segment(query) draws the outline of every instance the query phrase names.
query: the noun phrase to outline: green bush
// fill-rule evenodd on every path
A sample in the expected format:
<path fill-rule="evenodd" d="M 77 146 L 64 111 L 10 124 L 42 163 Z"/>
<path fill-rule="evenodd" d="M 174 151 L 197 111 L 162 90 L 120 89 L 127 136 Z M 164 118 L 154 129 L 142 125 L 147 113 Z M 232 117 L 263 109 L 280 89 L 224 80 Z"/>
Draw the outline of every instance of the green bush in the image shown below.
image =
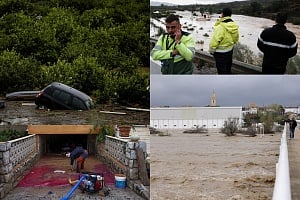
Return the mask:
<path fill-rule="evenodd" d="M 22 137 L 26 136 L 28 134 L 25 132 L 21 132 L 11 129 L 6 129 L 0 132 L 0 142 L 3 142 L 16 139 Z"/>
<path fill-rule="evenodd" d="M 235 136 L 238 130 L 238 119 L 236 118 L 228 118 L 228 120 L 224 122 L 224 126 L 221 130 L 221 132 L 227 135 L 228 136 Z"/>
<path fill-rule="evenodd" d="M 149 74 L 141 69 L 150 67 L 149 54 L 150 50 L 149 39 L 149 2 L 145 0 L 139 1 L 135 0 L 131 1 L 103 0 L 104 1 L 82 0 L 61 1 L 55 0 L 48 1 L 18 0 L 7 0 L 0 3 L 0 58 L 0 90 L 2 94 L 12 91 L 40 89 L 54 81 L 62 82 L 95 97 L 98 102 L 105 103 L 109 101 L 117 101 L 129 104 L 136 104 L 149 105 L 149 91 L 145 88 L 149 87 Z M 132 98 L 129 94 L 133 94 Z"/>

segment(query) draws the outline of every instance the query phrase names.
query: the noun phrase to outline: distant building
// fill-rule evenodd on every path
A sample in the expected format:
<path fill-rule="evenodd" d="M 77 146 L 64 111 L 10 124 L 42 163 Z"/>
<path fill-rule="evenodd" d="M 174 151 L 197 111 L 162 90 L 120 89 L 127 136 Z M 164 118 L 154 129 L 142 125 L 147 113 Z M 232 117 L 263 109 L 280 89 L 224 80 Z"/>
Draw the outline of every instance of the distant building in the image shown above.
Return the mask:
<path fill-rule="evenodd" d="M 243 113 L 243 115 L 252 114 L 257 114 L 257 109 L 256 108 L 252 108 L 250 109 L 246 109 L 242 111 Z"/>
<path fill-rule="evenodd" d="M 200 127 L 211 128 L 221 128 L 224 126 L 224 122 L 231 118 L 237 118 L 239 123 L 242 124 L 242 107 L 175 107 L 163 108 L 160 107 L 156 108 L 150 108 L 150 126 L 155 128 L 162 129 L 174 129 L 179 128 L 177 129 L 190 128 Z"/>
<path fill-rule="evenodd" d="M 285 111 L 285 113 L 291 113 L 300 114 L 300 107 L 299 106 L 297 107 L 284 107 Z"/>
<path fill-rule="evenodd" d="M 211 96 L 211 102 L 210 106 L 212 107 L 216 107 L 217 105 L 216 95 L 214 91 Z"/>
<path fill-rule="evenodd" d="M 224 126 L 224 122 L 231 118 L 237 118 L 239 123 L 242 124 L 242 107 L 221 107 L 217 106 L 216 94 L 214 92 L 211 96 L 210 102 L 211 102 L 210 106 L 202 107 L 164 107 L 150 108 L 150 126 L 154 128 L 163 129 L 185 129 L 198 127 L 213 128 L 221 128 Z"/>

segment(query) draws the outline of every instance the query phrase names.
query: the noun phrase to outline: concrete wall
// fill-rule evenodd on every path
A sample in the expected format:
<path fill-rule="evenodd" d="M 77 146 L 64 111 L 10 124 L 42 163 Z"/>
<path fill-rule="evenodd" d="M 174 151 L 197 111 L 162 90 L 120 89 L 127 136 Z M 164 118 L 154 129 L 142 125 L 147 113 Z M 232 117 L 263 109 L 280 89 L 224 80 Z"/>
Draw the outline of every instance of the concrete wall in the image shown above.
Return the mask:
<path fill-rule="evenodd" d="M 30 169 L 37 161 L 39 157 L 37 142 L 37 138 L 35 135 L 31 135 L 25 137 L 14 140 L 9 141 L 0 143 L 0 199 L 4 198 L 18 183 L 23 176 L 26 170 Z"/>

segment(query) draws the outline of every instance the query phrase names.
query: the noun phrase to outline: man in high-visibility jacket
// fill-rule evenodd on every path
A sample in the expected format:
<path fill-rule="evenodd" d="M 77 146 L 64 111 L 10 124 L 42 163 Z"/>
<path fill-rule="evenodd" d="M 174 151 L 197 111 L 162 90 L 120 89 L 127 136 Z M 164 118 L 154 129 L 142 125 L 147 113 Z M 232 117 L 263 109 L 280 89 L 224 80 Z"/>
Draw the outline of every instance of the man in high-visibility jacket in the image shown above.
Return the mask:
<path fill-rule="evenodd" d="M 239 27 L 236 22 L 235 22 L 231 19 L 232 11 L 230 8 L 224 8 L 222 11 L 221 16 L 217 21 L 214 26 L 214 31 L 211 39 L 209 45 L 209 52 L 214 56 L 218 73 L 219 74 L 231 74 L 232 59 L 234 44 L 238 43 L 239 37 Z"/>
<path fill-rule="evenodd" d="M 167 33 L 162 34 L 159 38 L 155 46 L 151 52 L 151 57 L 155 60 L 160 60 L 162 68 L 161 69 L 162 74 L 192 74 L 193 70 L 193 65 L 192 60 L 195 54 L 195 41 L 194 36 L 190 33 L 182 31 L 180 22 L 178 16 L 171 14 L 165 19 Z"/>

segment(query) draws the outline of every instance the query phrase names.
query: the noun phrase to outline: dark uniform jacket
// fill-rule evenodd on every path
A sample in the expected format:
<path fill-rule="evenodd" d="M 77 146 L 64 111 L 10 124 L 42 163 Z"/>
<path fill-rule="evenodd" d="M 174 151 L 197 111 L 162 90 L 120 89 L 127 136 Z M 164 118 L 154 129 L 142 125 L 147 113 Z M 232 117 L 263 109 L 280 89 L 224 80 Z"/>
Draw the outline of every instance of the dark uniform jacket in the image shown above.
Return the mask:
<path fill-rule="evenodd" d="M 295 35 L 287 29 L 285 25 L 277 24 L 272 27 L 268 28 L 263 31 L 258 39 L 257 45 L 260 50 L 264 53 L 262 68 L 262 72 L 268 74 L 284 74 L 285 72 L 287 63 L 289 58 L 296 55 L 298 46 Z"/>

